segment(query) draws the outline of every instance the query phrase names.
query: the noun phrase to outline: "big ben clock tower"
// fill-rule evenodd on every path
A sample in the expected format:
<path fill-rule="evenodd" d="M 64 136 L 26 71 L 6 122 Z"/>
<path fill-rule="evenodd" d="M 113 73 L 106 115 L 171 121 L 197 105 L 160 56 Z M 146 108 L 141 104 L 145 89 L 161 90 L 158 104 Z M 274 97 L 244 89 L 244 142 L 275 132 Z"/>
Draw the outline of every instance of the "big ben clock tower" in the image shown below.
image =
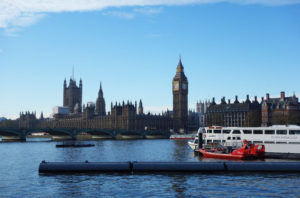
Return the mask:
<path fill-rule="evenodd" d="M 177 66 L 175 78 L 174 76 L 172 85 L 173 89 L 173 105 L 174 131 L 177 132 L 184 130 L 186 132 L 188 124 L 188 81 L 184 73 L 184 68 L 181 61 L 181 57 L 180 56 L 179 62 Z"/>

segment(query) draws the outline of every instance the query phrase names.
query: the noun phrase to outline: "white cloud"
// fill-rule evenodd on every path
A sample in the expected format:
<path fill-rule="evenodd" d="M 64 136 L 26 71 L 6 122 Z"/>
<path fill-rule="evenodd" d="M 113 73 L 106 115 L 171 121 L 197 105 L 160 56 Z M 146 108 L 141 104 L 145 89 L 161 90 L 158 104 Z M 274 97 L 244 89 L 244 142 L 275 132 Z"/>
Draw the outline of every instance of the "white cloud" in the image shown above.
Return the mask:
<path fill-rule="evenodd" d="M 124 11 L 120 11 L 116 10 L 112 11 L 105 11 L 104 10 L 103 15 L 108 16 L 112 16 L 121 18 L 126 19 L 133 19 L 136 15 L 140 14 L 141 15 L 152 15 L 157 14 L 161 12 L 162 12 L 163 8 L 159 7 L 142 7 L 140 8 L 136 8 L 131 11 L 126 12 Z"/>
<path fill-rule="evenodd" d="M 136 8 L 135 7 L 134 12 L 146 15 L 150 15 L 157 14 L 161 13 L 163 10 L 163 8 L 161 7 L 139 7 L 141 8 Z"/>
<path fill-rule="evenodd" d="M 31 25 L 35 23 L 49 13 L 67 12 L 90 11 L 102 10 L 106 8 L 116 7 L 133 6 L 137 6 L 141 8 L 137 8 L 134 12 L 142 12 L 145 14 L 149 14 L 160 13 L 159 9 L 153 7 L 149 9 L 149 6 L 178 5 L 197 4 L 201 4 L 225 2 L 244 4 L 278 5 L 299 4 L 300 0 L 0 0 L 0 28 L 24 27 Z M 126 18 L 134 17 L 134 14 L 122 13 L 110 13 L 122 17 Z M 142 8 L 147 6 L 148 8 Z"/>
<path fill-rule="evenodd" d="M 107 11 L 102 13 L 104 14 L 102 15 L 107 16 L 112 16 L 121 18 L 126 19 L 131 19 L 135 17 L 135 13 L 130 12 L 114 11 Z"/>

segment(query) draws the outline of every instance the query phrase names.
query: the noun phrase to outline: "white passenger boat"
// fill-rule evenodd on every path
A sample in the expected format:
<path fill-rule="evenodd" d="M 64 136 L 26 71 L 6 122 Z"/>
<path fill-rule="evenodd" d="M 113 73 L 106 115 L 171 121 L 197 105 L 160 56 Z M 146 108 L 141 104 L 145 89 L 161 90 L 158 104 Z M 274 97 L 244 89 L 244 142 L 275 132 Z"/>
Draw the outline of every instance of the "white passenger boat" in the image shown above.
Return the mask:
<path fill-rule="evenodd" d="M 223 146 L 240 147 L 242 146 L 242 142 L 245 138 L 249 143 L 258 144 L 264 144 L 265 148 L 266 156 L 272 157 L 285 158 L 300 158 L 300 126 L 292 125 L 287 126 L 283 125 L 275 125 L 270 127 L 218 127 L 220 126 L 205 127 L 202 132 L 203 142 L 206 145 L 210 143 L 219 143 L 223 145 Z M 196 140 L 194 140 L 194 146 L 189 143 L 190 147 L 194 150 L 198 149 L 196 145 Z"/>

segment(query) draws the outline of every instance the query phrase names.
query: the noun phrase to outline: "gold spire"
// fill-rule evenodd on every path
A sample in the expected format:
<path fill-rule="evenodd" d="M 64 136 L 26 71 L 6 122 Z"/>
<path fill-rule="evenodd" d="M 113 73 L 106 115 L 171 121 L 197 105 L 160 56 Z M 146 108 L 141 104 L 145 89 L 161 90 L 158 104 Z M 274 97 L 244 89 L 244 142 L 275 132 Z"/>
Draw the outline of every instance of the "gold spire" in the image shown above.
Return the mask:
<path fill-rule="evenodd" d="M 183 72 L 184 70 L 184 68 L 181 61 L 181 54 L 179 57 L 179 62 L 177 66 L 177 72 Z"/>

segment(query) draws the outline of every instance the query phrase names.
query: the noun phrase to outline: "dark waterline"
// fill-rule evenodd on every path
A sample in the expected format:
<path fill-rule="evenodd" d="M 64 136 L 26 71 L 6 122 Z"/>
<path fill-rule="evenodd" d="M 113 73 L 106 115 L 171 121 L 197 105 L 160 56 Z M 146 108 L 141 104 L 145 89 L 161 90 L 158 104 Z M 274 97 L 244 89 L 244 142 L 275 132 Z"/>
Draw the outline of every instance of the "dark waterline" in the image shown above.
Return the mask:
<path fill-rule="evenodd" d="M 39 175 L 38 170 L 39 163 L 43 160 L 50 161 L 72 161 L 77 162 L 87 160 L 93 162 L 138 161 L 197 161 L 202 160 L 192 152 L 187 145 L 186 141 L 162 140 L 125 140 L 116 141 L 112 140 L 94 141 L 87 141 L 84 143 L 91 143 L 96 145 L 94 147 L 70 148 L 56 148 L 55 146 L 61 142 L 44 142 L 36 141 L 42 139 L 30 139 L 29 142 L 20 142 L 0 143 L 0 197 L 18 197 L 23 196 L 46 197 L 92 197 L 107 196 L 120 197 L 129 196 L 144 197 L 153 196 L 176 197 L 235 197 L 248 196 L 253 197 L 262 196 L 266 197 L 283 196 L 297 197 L 300 193 L 300 174 L 273 174 L 269 173 L 265 174 L 253 174 L 249 175 L 245 173 L 241 174 L 203 174 L 199 173 L 187 174 L 98 174 Z"/>

